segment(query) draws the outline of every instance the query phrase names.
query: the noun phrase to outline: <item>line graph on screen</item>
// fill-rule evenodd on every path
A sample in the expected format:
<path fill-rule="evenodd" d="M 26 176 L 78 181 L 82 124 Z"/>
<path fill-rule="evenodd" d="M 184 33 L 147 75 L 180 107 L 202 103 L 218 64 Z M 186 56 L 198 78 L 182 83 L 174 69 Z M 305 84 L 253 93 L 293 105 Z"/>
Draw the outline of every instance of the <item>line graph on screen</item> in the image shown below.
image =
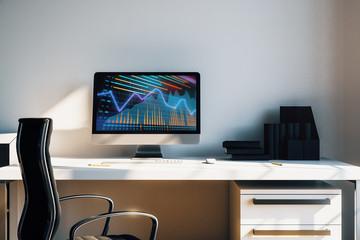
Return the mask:
<path fill-rule="evenodd" d="M 145 76 L 122 76 L 109 76 L 105 81 L 102 91 L 96 94 L 99 99 L 99 103 L 97 118 L 97 129 L 104 131 L 134 131 L 138 132 L 149 131 L 160 131 L 164 132 L 173 131 L 192 131 L 196 129 L 196 95 L 194 90 L 196 85 L 189 77 L 183 78 L 176 76 Z"/>

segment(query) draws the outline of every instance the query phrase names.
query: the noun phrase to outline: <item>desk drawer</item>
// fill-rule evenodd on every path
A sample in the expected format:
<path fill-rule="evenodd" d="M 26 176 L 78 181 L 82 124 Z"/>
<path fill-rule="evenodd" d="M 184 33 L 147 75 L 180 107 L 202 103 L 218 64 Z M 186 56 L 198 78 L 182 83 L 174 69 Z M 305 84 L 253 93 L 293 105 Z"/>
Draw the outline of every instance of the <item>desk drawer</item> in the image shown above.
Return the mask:
<path fill-rule="evenodd" d="M 241 224 L 341 224 L 341 195 L 241 195 L 240 202 Z"/>
<path fill-rule="evenodd" d="M 307 240 L 337 240 L 341 239 L 341 225 L 311 225 L 313 226 L 305 225 L 241 225 L 241 240 L 248 240 L 252 239 L 261 240 L 292 240 L 296 239 Z"/>

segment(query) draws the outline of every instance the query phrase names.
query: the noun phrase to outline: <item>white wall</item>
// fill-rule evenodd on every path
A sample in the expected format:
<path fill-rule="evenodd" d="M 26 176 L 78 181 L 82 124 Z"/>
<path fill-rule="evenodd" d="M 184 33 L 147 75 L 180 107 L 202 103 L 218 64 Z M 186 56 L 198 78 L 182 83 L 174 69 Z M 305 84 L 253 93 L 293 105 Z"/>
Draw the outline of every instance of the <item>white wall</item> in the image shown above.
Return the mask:
<path fill-rule="evenodd" d="M 107 147 L 93 147 L 90 141 L 91 92 L 93 73 L 97 71 L 200 71 L 202 78 L 202 140 L 199 146 L 168 146 L 163 148 L 166 155 L 223 155 L 222 141 L 230 139 L 249 140 L 262 140 L 263 122 L 278 121 L 279 105 L 312 105 L 320 133 L 323 156 L 337 157 L 337 134 L 339 116 L 337 106 L 341 94 L 339 81 L 342 73 L 340 48 L 342 40 L 339 30 L 342 23 L 340 1 L 334 0 L 305 0 L 293 1 L 283 0 L 219 1 L 199 0 L 195 1 L 185 0 L 126 1 L 110 0 L 46 1 L 42 0 L 26 1 L 0 0 L 0 76 L 1 82 L 0 95 L 1 117 L 0 132 L 16 132 L 18 117 L 49 116 L 55 119 L 55 130 L 51 147 L 53 155 L 64 155 L 83 156 L 89 155 L 110 156 L 129 155 L 135 148 Z"/>
<path fill-rule="evenodd" d="M 134 152 L 134 147 L 93 146 L 90 139 L 91 95 L 93 73 L 97 71 L 200 71 L 202 78 L 202 138 L 200 146 L 165 146 L 162 151 L 168 156 L 181 155 L 207 156 L 212 155 L 224 155 L 221 143 L 225 140 L 262 140 L 263 123 L 278 121 L 280 105 L 312 105 L 321 141 L 321 155 L 356 163 L 359 137 L 356 131 L 360 112 L 352 106 L 358 102 L 359 54 L 358 44 L 360 37 L 358 27 L 360 7 L 356 0 L 175 0 L 105 0 L 68 0 L 58 1 L 36 0 L 0 0 L 0 132 L 15 132 L 17 128 L 17 118 L 47 116 L 54 118 L 54 130 L 51 146 L 51 154 L 59 156 L 128 156 Z"/>

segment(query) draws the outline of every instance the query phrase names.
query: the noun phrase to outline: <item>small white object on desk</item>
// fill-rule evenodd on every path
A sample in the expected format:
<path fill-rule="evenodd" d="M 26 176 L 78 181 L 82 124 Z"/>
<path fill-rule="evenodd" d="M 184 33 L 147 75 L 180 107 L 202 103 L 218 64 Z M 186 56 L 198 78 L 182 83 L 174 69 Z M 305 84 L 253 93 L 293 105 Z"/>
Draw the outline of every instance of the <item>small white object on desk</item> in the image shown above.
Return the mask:
<path fill-rule="evenodd" d="M 215 164 L 216 160 L 215 158 L 207 158 L 206 161 L 207 164 Z"/>

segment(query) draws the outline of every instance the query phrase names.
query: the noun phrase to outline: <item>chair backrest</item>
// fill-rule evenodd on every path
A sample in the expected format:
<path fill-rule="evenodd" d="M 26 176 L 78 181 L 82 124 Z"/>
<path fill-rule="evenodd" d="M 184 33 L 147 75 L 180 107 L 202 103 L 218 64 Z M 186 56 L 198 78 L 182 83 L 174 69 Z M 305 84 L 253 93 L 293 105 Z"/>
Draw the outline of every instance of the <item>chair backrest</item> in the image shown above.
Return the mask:
<path fill-rule="evenodd" d="M 60 218 L 60 209 L 58 193 L 52 170 L 49 151 L 49 146 L 52 127 L 52 120 L 48 118 L 24 118 L 19 120 L 17 140 L 17 152 L 22 174 L 23 181 L 25 192 L 25 202 L 18 228 L 18 236 L 19 240 L 49 240 L 54 239 L 55 234 L 59 224 Z"/>

